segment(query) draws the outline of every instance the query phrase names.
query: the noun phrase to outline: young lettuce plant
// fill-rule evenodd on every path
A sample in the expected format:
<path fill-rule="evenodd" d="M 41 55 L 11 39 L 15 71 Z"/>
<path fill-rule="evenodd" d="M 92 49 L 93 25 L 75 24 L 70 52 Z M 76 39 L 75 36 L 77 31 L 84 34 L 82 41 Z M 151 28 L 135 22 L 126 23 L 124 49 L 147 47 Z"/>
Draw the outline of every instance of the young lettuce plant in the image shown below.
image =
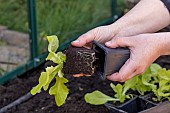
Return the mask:
<path fill-rule="evenodd" d="M 127 86 L 127 83 L 125 87 L 125 85 L 117 84 L 115 87 L 115 85 L 111 83 L 110 85 L 112 89 L 113 89 L 115 93 L 114 97 L 112 97 L 108 96 L 97 90 L 91 93 L 87 93 L 84 97 L 86 102 L 94 105 L 101 105 L 106 103 L 107 102 L 111 101 L 115 103 L 118 102 L 122 103 L 127 99 L 129 99 L 133 97 L 131 94 L 126 94 L 126 93 L 128 90 L 130 86 L 129 83 Z"/>
<path fill-rule="evenodd" d="M 66 55 L 61 52 L 55 53 L 57 50 L 59 46 L 59 41 L 57 37 L 58 36 L 52 35 L 54 36 L 47 36 L 47 39 L 49 43 L 48 48 L 49 53 L 46 59 L 47 60 L 49 60 L 58 65 L 56 66 L 51 66 L 46 68 L 45 71 L 46 72 L 41 72 L 41 74 L 39 78 L 39 84 L 36 86 L 31 90 L 31 94 L 34 95 L 38 93 L 40 93 L 42 88 L 46 91 L 49 87 L 49 84 L 53 81 L 51 80 L 55 79 L 55 83 L 49 90 L 49 94 L 55 96 L 55 100 L 58 107 L 59 106 L 63 105 L 66 99 L 69 92 L 69 91 L 66 85 L 64 84 L 68 82 L 69 81 L 65 78 L 64 77 L 64 73 L 62 71 L 63 65 L 66 60 Z"/>
<path fill-rule="evenodd" d="M 133 84 L 130 89 L 133 91 L 137 91 L 140 95 L 144 95 L 145 93 L 146 92 L 152 91 L 151 90 L 151 88 L 147 86 L 142 83 L 142 75 L 138 76 L 136 76 L 129 80 L 124 83 L 127 84 Z M 133 81 L 133 82 L 132 83 L 132 81 Z"/>
<path fill-rule="evenodd" d="M 143 95 L 147 92 L 153 91 L 151 90 L 156 88 L 156 86 L 154 84 L 158 83 L 158 80 L 156 76 L 155 75 L 157 71 L 158 70 L 162 68 L 157 64 L 154 63 L 144 72 L 145 73 L 138 76 L 136 76 L 129 80 L 124 83 L 127 84 L 132 84 L 130 88 L 130 89 L 134 91 L 139 91 L 137 92 L 141 95 Z"/>
<path fill-rule="evenodd" d="M 161 68 L 160 66 L 155 64 L 156 65 L 152 65 L 151 69 L 150 67 L 151 74 L 147 75 L 144 75 L 142 79 L 143 80 L 143 84 L 147 85 L 148 86 L 152 89 L 152 91 L 156 97 L 152 98 L 155 101 L 160 102 L 166 99 L 168 99 L 170 102 L 170 70 L 166 70 L 165 68 Z"/>
<path fill-rule="evenodd" d="M 121 103 L 122 103 L 127 99 L 133 98 L 132 94 L 127 94 L 127 91 L 130 89 L 134 91 L 138 91 L 141 95 L 144 95 L 145 92 L 153 91 L 154 90 L 155 92 L 156 88 L 156 85 L 155 85 L 158 81 L 157 77 L 154 76 L 157 75 L 157 71 L 161 68 L 160 66 L 156 64 L 152 64 L 146 71 L 145 73 L 139 76 L 136 76 L 129 80 L 124 83 L 123 85 L 119 84 L 115 85 L 111 83 L 110 85 L 113 90 L 115 93 L 114 97 L 113 98 L 102 93 L 103 92 L 97 91 L 97 90 L 91 93 L 87 93 L 85 96 L 85 98 L 86 102 L 95 105 L 99 105 L 107 103 L 105 102 L 113 101 L 114 103 L 118 101 Z"/>
<path fill-rule="evenodd" d="M 158 77 L 159 81 L 157 90 L 155 90 L 153 91 L 155 95 L 157 98 L 153 99 L 156 101 L 160 101 L 160 102 L 167 99 L 170 101 L 170 70 L 166 70 L 164 67 L 163 69 L 158 71 Z"/>
<path fill-rule="evenodd" d="M 136 90 L 142 95 L 146 92 L 152 91 L 154 94 L 156 96 L 151 99 L 157 102 L 160 102 L 164 100 L 165 100 L 165 99 L 170 101 L 170 70 L 165 70 L 167 69 L 163 68 L 157 64 L 155 63 L 153 63 L 146 71 L 145 73 L 140 76 L 138 76 L 138 79 L 141 79 L 136 81 L 138 81 L 136 85 L 130 89 L 135 90 Z"/>

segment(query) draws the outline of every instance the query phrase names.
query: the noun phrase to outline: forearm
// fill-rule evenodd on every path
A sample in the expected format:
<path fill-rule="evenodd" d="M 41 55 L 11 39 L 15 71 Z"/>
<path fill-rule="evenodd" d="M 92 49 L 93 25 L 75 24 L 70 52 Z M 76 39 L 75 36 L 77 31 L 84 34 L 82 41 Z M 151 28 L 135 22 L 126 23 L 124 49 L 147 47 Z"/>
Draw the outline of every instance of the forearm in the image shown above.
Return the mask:
<path fill-rule="evenodd" d="M 160 0 L 141 0 L 134 8 L 121 18 L 117 21 L 111 25 L 114 29 L 116 28 L 118 32 L 117 35 L 118 36 L 130 36 L 137 35 L 143 33 L 150 33 L 155 32 L 165 27 L 170 24 L 170 15 L 167 9 L 164 5 Z"/>

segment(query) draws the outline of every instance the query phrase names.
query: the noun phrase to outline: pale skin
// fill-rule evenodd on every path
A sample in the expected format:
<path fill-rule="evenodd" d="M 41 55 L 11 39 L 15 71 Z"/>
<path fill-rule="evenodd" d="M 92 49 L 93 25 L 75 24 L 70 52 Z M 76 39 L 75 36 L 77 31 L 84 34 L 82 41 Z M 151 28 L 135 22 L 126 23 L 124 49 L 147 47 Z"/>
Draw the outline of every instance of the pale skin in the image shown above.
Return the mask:
<path fill-rule="evenodd" d="M 144 73 L 144 72 L 152 62 L 154 62 L 159 56 L 164 55 L 170 55 L 170 34 L 169 32 L 165 33 L 153 33 L 165 27 L 170 24 L 170 15 L 167 9 L 164 5 L 160 0 L 141 0 L 135 7 L 124 16 L 114 23 L 110 25 L 106 26 L 96 27 L 98 28 L 93 29 L 79 37 L 78 39 L 71 43 L 74 46 L 80 47 L 84 46 L 89 43 L 93 40 L 95 40 L 101 43 L 104 43 L 107 47 L 111 48 L 122 47 L 127 47 L 129 48 L 131 53 L 129 58 L 119 71 L 119 72 L 107 76 L 107 79 L 114 81 L 124 82 L 125 81 L 133 77 L 134 76 Z M 77 76 L 83 76 L 83 74 L 78 74 L 80 75 L 74 75 Z"/>

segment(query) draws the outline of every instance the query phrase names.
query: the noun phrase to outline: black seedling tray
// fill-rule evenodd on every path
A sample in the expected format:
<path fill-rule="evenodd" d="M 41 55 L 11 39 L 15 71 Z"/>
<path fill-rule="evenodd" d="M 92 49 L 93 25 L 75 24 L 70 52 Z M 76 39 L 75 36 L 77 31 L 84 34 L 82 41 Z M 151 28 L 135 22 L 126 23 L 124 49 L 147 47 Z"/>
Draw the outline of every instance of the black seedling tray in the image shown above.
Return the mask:
<path fill-rule="evenodd" d="M 115 105 L 111 103 L 106 103 L 105 105 L 110 111 L 110 113 L 137 113 L 137 99 L 136 101 L 137 97 L 134 98 L 118 106 Z"/>
<path fill-rule="evenodd" d="M 154 93 L 150 93 L 148 94 L 140 97 L 143 98 L 145 100 L 146 100 L 151 103 L 157 106 L 161 104 L 170 103 L 170 101 L 166 100 L 165 100 L 161 102 L 156 102 L 151 99 L 154 97 Z"/>
<path fill-rule="evenodd" d="M 140 112 L 141 113 L 170 113 L 170 109 L 169 111 L 170 106 L 170 102 L 167 102 L 163 103 L 151 108 Z"/>
<path fill-rule="evenodd" d="M 153 107 L 156 106 L 155 104 L 151 103 L 148 101 L 144 99 L 139 97 L 136 97 L 132 99 L 122 104 L 123 105 L 116 106 L 111 103 L 106 103 L 105 106 L 109 109 L 110 113 L 137 113 L 148 112 L 146 111 Z"/>
<path fill-rule="evenodd" d="M 129 59 L 130 55 L 130 50 L 127 48 L 109 48 L 107 47 L 103 44 L 101 44 L 95 41 L 93 41 L 93 49 L 95 52 L 96 56 L 96 60 L 97 64 L 101 64 L 97 66 L 99 67 L 96 67 L 96 74 L 101 76 L 103 80 L 106 78 L 106 75 L 109 75 L 119 71 L 120 69 L 127 60 Z"/>
<path fill-rule="evenodd" d="M 137 99 L 137 111 L 141 113 L 144 112 L 145 112 L 149 109 L 153 107 L 157 106 L 157 105 L 149 101 L 139 97 Z"/>

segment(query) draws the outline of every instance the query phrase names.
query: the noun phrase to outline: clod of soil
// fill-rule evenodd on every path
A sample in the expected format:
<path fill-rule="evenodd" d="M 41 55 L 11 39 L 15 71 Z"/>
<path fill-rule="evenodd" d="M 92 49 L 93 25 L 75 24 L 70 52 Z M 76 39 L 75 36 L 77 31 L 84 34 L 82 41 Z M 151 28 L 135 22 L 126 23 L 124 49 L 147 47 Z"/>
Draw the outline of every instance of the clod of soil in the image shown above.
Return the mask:
<path fill-rule="evenodd" d="M 80 74 L 80 73 L 82 74 L 93 75 L 95 71 L 95 68 L 94 63 L 96 59 L 95 55 L 95 51 L 94 50 L 81 47 L 79 48 L 71 46 L 69 46 L 68 49 L 65 50 L 64 53 L 67 57 L 65 65 L 64 63 L 63 72 L 66 74 Z"/>

